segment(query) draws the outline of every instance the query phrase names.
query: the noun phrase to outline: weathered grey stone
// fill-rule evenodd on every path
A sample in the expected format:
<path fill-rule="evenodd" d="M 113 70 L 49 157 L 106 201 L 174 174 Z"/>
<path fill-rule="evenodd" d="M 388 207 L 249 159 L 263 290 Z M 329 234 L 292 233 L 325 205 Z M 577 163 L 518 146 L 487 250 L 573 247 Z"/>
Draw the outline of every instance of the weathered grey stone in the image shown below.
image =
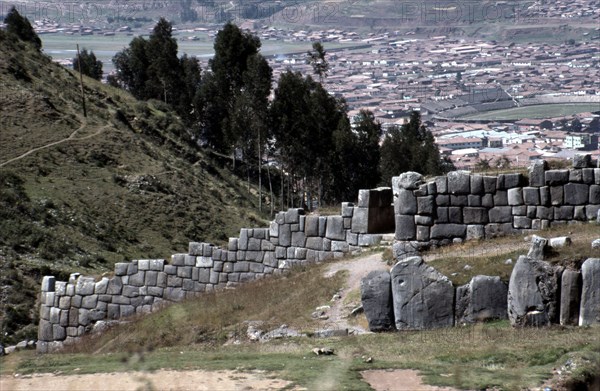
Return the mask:
<path fill-rule="evenodd" d="M 361 280 L 360 288 L 361 292 L 361 300 L 363 308 L 369 324 L 370 331 L 384 331 L 394 329 L 394 319 L 390 273 L 387 271 L 381 271 L 377 270 L 371 272 Z"/>
<path fill-rule="evenodd" d="M 493 198 L 494 206 L 498 207 L 499 206 L 507 206 L 508 204 L 508 194 L 506 190 L 498 190 L 493 196 Z"/>
<path fill-rule="evenodd" d="M 562 273 L 561 284 L 560 315 L 560 325 L 577 325 L 579 320 L 579 315 L 581 291 L 581 273 L 578 271 L 567 269 Z"/>
<path fill-rule="evenodd" d="M 123 276 L 127 275 L 127 271 L 128 269 L 129 263 L 115 263 L 114 267 L 115 275 L 118 276 Z"/>
<path fill-rule="evenodd" d="M 523 205 L 523 198 L 521 188 L 510 188 L 512 189 L 508 189 L 507 193 L 508 199 L 508 204 L 511 206 L 519 205 Z"/>
<path fill-rule="evenodd" d="M 138 272 L 137 261 L 138 260 L 135 260 L 128 264 L 127 275 L 132 275 Z"/>
<path fill-rule="evenodd" d="M 488 213 L 489 213 L 489 222 L 494 223 L 507 223 L 512 222 L 512 208 L 509 206 L 496 206 L 498 207 L 491 208 Z"/>
<path fill-rule="evenodd" d="M 465 207 L 463 210 L 463 224 L 486 224 L 489 222 L 488 215 L 488 211 L 486 208 L 478 207 Z"/>
<path fill-rule="evenodd" d="M 582 177 L 583 183 L 590 184 L 588 185 L 594 184 L 594 169 L 592 168 L 585 168 L 583 169 L 582 170 Z"/>
<path fill-rule="evenodd" d="M 540 188 L 540 205 L 543 206 L 551 206 L 551 196 L 550 187 L 546 186 Z"/>
<path fill-rule="evenodd" d="M 448 188 L 448 193 L 453 194 L 470 194 L 470 176 L 469 172 L 465 171 L 454 171 L 447 174 Z"/>
<path fill-rule="evenodd" d="M 546 247 L 549 244 L 547 239 L 537 235 L 533 235 L 531 241 L 531 245 L 527 255 L 527 257 L 536 260 L 543 260 Z"/>
<path fill-rule="evenodd" d="M 513 188 L 520 187 L 523 181 L 522 178 L 522 174 L 518 173 L 510 173 L 508 174 L 502 174 L 498 175 L 497 189 L 507 190 Z"/>
<path fill-rule="evenodd" d="M 570 237 L 566 236 L 561 236 L 563 237 L 554 237 L 549 239 L 548 244 L 550 247 L 555 248 L 561 248 L 566 247 L 572 244 L 572 241 Z"/>
<path fill-rule="evenodd" d="M 432 214 L 434 210 L 435 200 L 434 196 L 425 196 L 423 197 L 417 197 L 417 213 L 423 215 L 430 215 Z"/>
<path fill-rule="evenodd" d="M 466 240 L 477 240 L 484 239 L 485 237 L 485 227 L 482 225 L 469 225 L 467 226 L 466 235 Z"/>
<path fill-rule="evenodd" d="M 574 206 L 563 206 L 559 207 L 554 207 L 554 220 L 560 220 L 569 221 L 573 219 L 574 215 Z"/>
<path fill-rule="evenodd" d="M 589 198 L 587 202 L 591 204 L 600 204 L 600 185 L 592 185 L 590 186 L 589 187 Z"/>
<path fill-rule="evenodd" d="M 568 205 L 584 205 L 588 203 L 589 195 L 589 185 L 576 183 L 569 183 L 563 186 L 564 192 L 564 203 Z"/>
<path fill-rule="evenodd" d="M 56 341 L 60 341 L 65 339 L 66 337 L 66 331 L 65 327 L 61 326 L 58 324 L 53 324 L 52 327 L 53 340 Z"/>
<path fill-rule="evenodd" d="M 145 279 L 145 271 L 138 271 L 138 272 L 130 276 L 129 277 L 128 283 L 131 285 L 137 286 L 139 287 L 144 285 Z"/>
<path fill-rule="evenodd" d="M 462 208 L 458 207 L 449 207 L 448 210 L 448 222 L 454 224 L 462 224 L 463 222 L 463 215 Z"/>
<path fill-rule="evenodd" d="M 42 280 L 41 288 L 42 292 L 54 292 L 55 290 L 55 285 L 56 281 L 54 276 L 44 276 Z"/>
<path fill-rule="evenodd" d="M 547 170 L 545 173 L 545 181 L 546 185 L 551 186 L 563 185 L 568 182 L 569 176 L 569 170 Z"/>
<path fill-rule="evenodd" d="M 101 280 L 95 283 L 94 293 L 97 294 L 106 294 L 109 283 L 109 279 L 107 277 L 103 277 Z"/>
<path fill-rule="evenodd" d="M 429 226 L 433 225 L 433 223 L 434 221 L 432 216 L 427 216 L 415 215 L 415 223 L 418 225 L 422 225 Z"/>
<path fill-rule="evenodd" d="M 300 208 L 295 208 L 293 209 L 289 209 L 285 212 L 284 221 L 287 224 L 295 224 L 299 223 L 299 216 L 304 214 L 304 210 Z"/>
<path fill-rule="evenodd" d="M 197 257 L 198 256 L 186 255 L 184 259 L 184 265 L 182 266 L 195 266 Z"/>
<path fill-rule="evenodd" d="M 579 182 L 577 183 L 583 182 L 583 171 L 580 169 L 573 169 L 569 170 L 569 182 Z"/>
<path fill-rule="evenodd" d="M 392 290 L 395 323 L 398 330 L 414 329 L 418 330 L 442 327 L 451 327 L 454 323 L 454 289 L 449 279 L 424 262 L 421 257 L 410 257 L 397 263 L 391 270 Z"/>
<path fill-rule="evenodd" d="M 352 233 L 367 233 L 368 229 L 369 209 L 361 207 L 356 207 L 353 214 L 351 228 Z"/>
<path fill-rule="evenodd" d="M 90 295 L 94 293 L 95 286 L 95 282 L 94 278 L 90 277 L 80 277 L 77 281 L 75 289 L 76 294 L 79 295 Z"/>
<path fill-rule="evenodd" d="M 306 241 L 306 248 L 319 251 L 323 250 L 323 239 L 319 237 L 308 237 Z M 277 256 L 277 258 L 285 258 L 283 257 Z M 277 254 L 277 248 L 276 250 L 276 256 Z"/>
<path fill-rule="evenodd" d="M 526 216 L 527 214 L 527 206 L 523 205 L 519 205 L 521 206 L 513 206 L 512 209 L 512 215 L 515 216 Z"/>
<path fill-rule="evenodd" d="M 540 205 L 540 195 L 539 188 L 535 187 L 526 187 L 522 189 L 522 191 L 523 201 L 525 205 L 531 205 L 536 206 Z"/>
<path fill-rule="evenodd" d="M 394 202 L 394 209 L 396 214 L 417 214 L 417 202 L 416 198 L 411 190 L 399 189 L 397 196 Z"/>
<path fill-rule="evenodd" d="M 443 239 L 464 238 L 466 234 L 466 225 L 460 224 L 435 224 L 430 231 L 430 235 L 432 239 L 436 239 L 438 240 Z"/>
<path fill-rule="evenodd" d="M 515 229 L 531 229 L 532 221 L 533 220 L 529 218 L 524 216 L 515 216 L 513 219 L 513 225 Z"/>
<path fill-rule="evenodd" d="M 248 229 L 243 228 L 240 230 L 240 234 L 238 240 L 238 250 L 242 250 L 243 251 L 247 250 L 249 236 L 251 236 Z"/>
<path fill-rule="evenodd" d="M 434 179 L 436 188 L 436 192 L 440 194 L 444 194 L 448 193 L 447 179 L 446 176 L 439 176 Z"/>
<path fill-rule="evenodd" d="M 465 195 L 450 195 L 450 205 L 452 206 L 459 207 L 463 207 L 468 205 L 468 197 Z"/>
<path fill-rule="evenodd" d="M 545 185 L 545 171 L 547 168 L 547 163 L 543 160 L 538 160 L 533 162 L 528 169 L 529 183 L 530 187 L 540 187 Z"/>
<path fill-rule="evenodd" d="M 326 238 L 333 240 L 345 240 L 345 233 L 343 227 L 343 218 L 340 216 L 327 216 Z"/>
<path fill-rule="evenodd" d="M 261 241 L 262 240 L 253 237 L 248 239 L 248 245 L 247 250 L 250 251 L 260 251 Z"/>
<path fill-rule="evenodd" d="M 280 246 L 282 246 L 287 247 L 291 245 L 291 228 L 289 224 L 284 224 L 279 226 L 279 242 Z"/>
<path fill-rule="evenodd" d="M 479 275 L 472 278 L 469 283 L 457 288 L 456 299 L 456 323 L 458 324 L 479 322 L 494 319 L 507 319 L 507 300 L 508 286 L 497 277 Z"/>
<path fill-rule="evenodd" d="M 198 242 L 189 242 L 188 249 L 188 254 L 190 255 L 199 256 L 203 255 L 203 249 L 204 243 Z M 140 269 L 143 270 L 148 270 L 146 269 Z"/>
<path fill-rule="evenodd" d="M 577 154 L 573 156 L 573 160 L 572 167 L 575 168 L 583 168 L 592 167 L 591 160 L 591 155 L 589 154 Z"/>
<path fill-rule="evenodd" d="M 354 204 L 350 202 L 342 202 L 341 207 L 341 213 L 342 217 L 350 217 L 350 219 L 353 215 L 354 208 Z"/>
<path fill-rule="evenodd" d="M 581 269 L 582 279 L 582 288 L 581 303 L 579 317 L 579 326 L 585 326 L 600 323 L 600 258 L 588 258 L 583 264 Z"/>
<path fill-rule="evenodd" d="M 508 314 L 512 326 L 544 326 L 559 321 L 559 301 L 560 279 L 562 272 L 562 267 L 553 267 L 549 263 L 532 259 L 521 255 L 515 265 L 510 278 L 508 296 Z"/>
<path fill-rule="evenodd" d="M 214 263 L 213 259 L 209 257 L 199 256 L 200 257 L 196 257 L 196 261 L 194 266 L 198 268 L 203 267 L 213 267 Z"/>
<path fill-rule="evenodd" d="M 395 236 L 396 240 L 414 240 L 416 237 L 416 229 L 413 215 L 396 215 L 395 218 L 396 223 Z"/>
<path fill-rule="evenodd" d="M 482 196 L 478 195 L 469 195 L 467 196 L 468 206 L 475 207 L 481 207 L 482 205 Z"/>
<path fill-rule="evenodd" d="M 474 194 L 479 195 L 484 193 L 485 192 L 483 180 L 483 176 L 482 176 L 478 174 L 474 174 L 476 175 L 471 175 L 470 192 L 472 194 Z"/>
<path fill-rule="evenodd" d="M 306 215 L 305 226 L 305 235 L 308 237 L 315 237 L 319 236 L 319 216 L 311 215 L 307 216 Z"/>
<path fill-rule="evenodd" d="M 318 236 L 321 237 L 325 237 L 326 233 L 327 223 L 327 217 L 325 216 L 320 216 L 319 219 L 319 231 Z"/>
<path fill-rule="evenodd" d="M 444 194 L 438 194 L 436 197 L 436 205 L 439 207 L 449 206 L 450 204 L 450 195 Z"/>
<path fill-rule="evenodd" d="M 426 242 L 430 240 L 430 228 L 429 226 L 425 226 L 417 225 L 416 230 L 416 240 L 422 242 Z"/>
<path fill-rule="evenodd" d="M 404 172 L 400 176 L 392 178 L 392 187 L 394 195 L 396 195 L 399 189 L 416 190 L 423 183 L 423 179 L 422 175 L 416 172 Z"/>
<path fill-rule="evenodd" d="M 82 299 L 82 307 L 88 309 L 92 309 L 96 307 L 98 300 L 98 295 L 92 294 L 94 295 L 84 296 Z"/>

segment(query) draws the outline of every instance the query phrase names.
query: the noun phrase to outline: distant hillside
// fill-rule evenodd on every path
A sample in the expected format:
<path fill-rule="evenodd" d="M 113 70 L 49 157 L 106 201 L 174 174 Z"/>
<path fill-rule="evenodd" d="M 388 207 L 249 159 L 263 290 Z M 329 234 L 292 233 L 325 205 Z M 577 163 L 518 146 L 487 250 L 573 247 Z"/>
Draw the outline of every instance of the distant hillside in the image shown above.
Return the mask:
<path fill-rule="evenodd" d="M 25 325 L 30 325 L 15 337 L 34 336 L 37 312 L 34 302 L 40 277 L 50 273 L 64 278 L 74 271 L 98 274 L 110 269 L 114 262 L 142 258 L 165 258 L 176 252 L 184 251 L 191 239 L 222 243 L 244 226 L 264 225 L 266 217 L 256 213 L 256 196 L 248 193 L 247 184 L 228 169 L 229 159 L 205 154 L 195 147 L 176 115 L 162 102 L 138 102 L 129 94 L 84 77 L 88 117 L 83 116 L 78 75 L 58 65 L 26 44 L 11 39 L 0 30 L 0 256 L 2 336 L 0 342 L 12 339 L 15 331 Z"/>

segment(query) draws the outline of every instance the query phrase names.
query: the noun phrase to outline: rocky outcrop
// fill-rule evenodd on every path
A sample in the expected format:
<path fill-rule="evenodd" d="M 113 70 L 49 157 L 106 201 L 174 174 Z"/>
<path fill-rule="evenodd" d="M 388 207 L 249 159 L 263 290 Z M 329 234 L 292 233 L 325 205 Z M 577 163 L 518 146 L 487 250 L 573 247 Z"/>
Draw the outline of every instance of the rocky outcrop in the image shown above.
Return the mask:
<path fill-rule="evenodd" d="M 418 330 L 454 326 L 454 289 L 449 279 L 427 264 L 419 257 L 411 257 L 397 263 L 391 270 L 392 288 L 392 294 L 394 305 L 394 314 L 395 322 L 397 330 Z"/>
<path fill-rule="evenodd" d="M 543 326 L 557 322 L 559 315 L 559 297 L 562 268 L 552 266 L 546 262 L 532 259 L 521 255 L 515 265 L 510 278 L 508 293 L 508 315 L 512 326 Z"/>
<path fill-rule="evenodd" d="M 600 258 L 589 258 L 583 263 L 581 272 L 582 276 L 582 290 L 580 311 L 579 318 L 579 325 L 582 326 L 590 325 L 596 323 L 600 323 Z"/>
<path fill-rule="evenodd" d="M 361 280 L 360 288 L 361 292 L 361 300 L 363 308 L 369 324 L 370 331 L 385 331 L 394 329 L 394 320 L 390 273 L 387 271 L 376 270 L 371 272 Z"/>
<path fill-rule="evenodd" d="M 497 276 L 486 276 L 480 275 L 472 278 L 468 284 L 458 287 L 456 294 L 456 310 L 455 315 L 457 324 L 472 323 L 494 319 L 507 319 L 507 300 L 508 286 Z"/>

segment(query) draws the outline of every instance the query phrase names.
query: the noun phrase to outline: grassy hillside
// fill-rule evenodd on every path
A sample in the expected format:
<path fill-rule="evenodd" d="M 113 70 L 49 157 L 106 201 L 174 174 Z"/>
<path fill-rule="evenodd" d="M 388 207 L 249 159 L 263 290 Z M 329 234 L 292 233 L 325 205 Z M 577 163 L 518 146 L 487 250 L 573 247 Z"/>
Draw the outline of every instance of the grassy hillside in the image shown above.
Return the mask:
<path fill-rule="evenodd" d="M 110 270 L 113 263 L 139 258 L 164 258 L 175 252 L 186 251 L 188 241 L 198 240 L 221 243 L 237 233 L 242 226 L 264 225 L 266 216 L 259 215 L 255 206 L 256 196 L 248 193 L 247 184 L 228 168 L 229 160 L 204 153 L 196 148 L 176 115 L 162 102 L 138 102 L 128 94 L 84 77 L 88 116 L 84 118 L 80 98 L 79 79 L 75 73 L 56 64 L 24 43 L 15 41 L 0 30 L 0 250 L 2 321 L 2 342 L 9 342 L 35 333 L 36 315 L 35 296 L 41 275 L 53 274 L 64 280 L 72 271 L 97 274 Z"/>

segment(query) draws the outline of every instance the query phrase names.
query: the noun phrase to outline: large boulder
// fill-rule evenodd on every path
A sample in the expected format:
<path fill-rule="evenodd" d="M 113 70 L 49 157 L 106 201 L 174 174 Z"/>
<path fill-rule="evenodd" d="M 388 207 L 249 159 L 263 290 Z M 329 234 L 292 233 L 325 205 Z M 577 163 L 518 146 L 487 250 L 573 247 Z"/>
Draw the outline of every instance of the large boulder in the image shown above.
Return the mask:
<path fill-rule="evenodd" d="M 508 294 L 508 315 L 512 326 L 545 326 L 558 321 L 560 284 L 563 267 L 554 267 L 546 262 L 532 259 L 526 256 L 521 256 L 515 265 L 510 278 Z"/>
<path fill-rule="evenodd" d="M 397 263 L 391 270 L 392 290 L 395 323 L 398 330 L 418 330 L 454 326 L 454 289 L 449 279 L 430 266 L 425 263 L 421 257 L 410 257 Z"/>
<path fill-rule="evenodd" d="M 543 260 L 546 247 L 548 244 L 548 239 L 535 235 L 532 236 L 531 242 L 531 246 L 528 252 L 527 257 L 537 260 Z"/>
<path fill-rule="evenodd" d="M 581 269 L 582 279 L 582 288 L 581 303 L 579 317 L 579 326 L 589 325 L 595 323 L 600 323 L 600 258 L 588 258 L 583 264 Z"/>
<path fill-rule="evenodd" d="M 562 273 L 561 284 L 560 317 L 560 325 L 577 325 L 579 318 L 579 312 L 581 292 L 581 273 L 575 270 L 567 269 Z"/>
<path fill-rule="evenodd" d="M 383 270 L 376 270 L 370 272 L 367 276 L 362 279 L 360 287 L 361 291 L 361 299 L 363 308 L 369 324 L 370 331 L 384 331 L 394 329 L 394 320 L 390 272 Z"/>
<path fill-rule="evenodd" d="M 479 275 L 472 278 L 469 283 L 457 288 L 456 299 L 456 324 L 471 323 L 494 319 L 507 319 L 507 297 L 508 287 L 497 275 L 496 277 Z"/>

